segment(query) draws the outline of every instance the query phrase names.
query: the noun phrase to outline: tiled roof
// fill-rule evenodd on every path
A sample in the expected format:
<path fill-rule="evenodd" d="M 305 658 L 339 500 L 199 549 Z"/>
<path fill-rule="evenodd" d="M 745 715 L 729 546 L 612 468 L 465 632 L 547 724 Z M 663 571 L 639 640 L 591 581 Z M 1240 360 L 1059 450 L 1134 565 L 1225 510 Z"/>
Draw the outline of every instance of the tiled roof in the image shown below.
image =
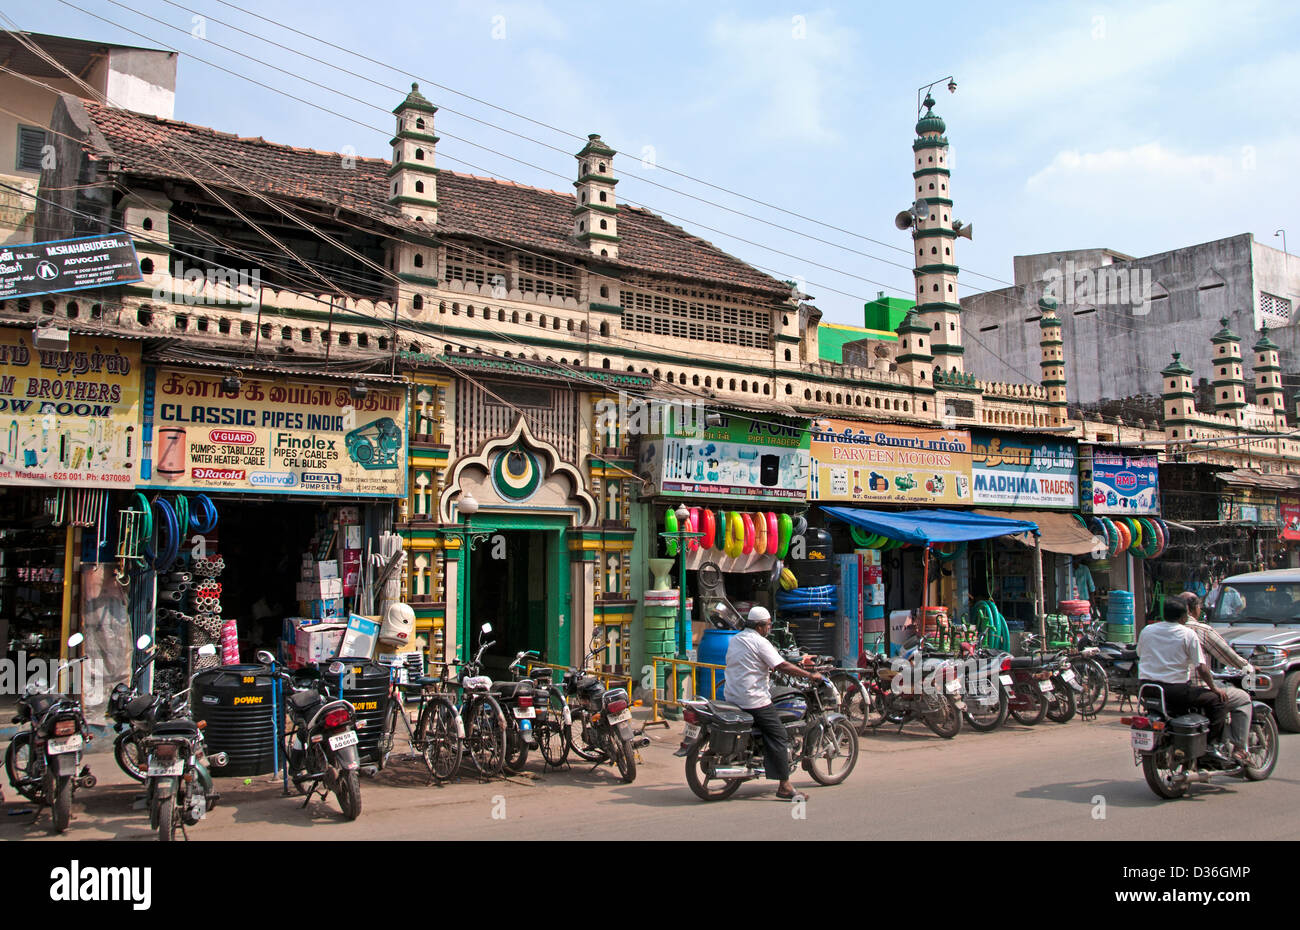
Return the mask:
<path fill-rule="evenodd" d="M 191 174 L 211 186 L 238 191 L 244 186 L 263 194 L 343 207 L 408 231 L 473 237 L 573 258 L 592 258 L 589 249 L 571 236 L 573 195 L 443 170 L 438 176 L 438 221 L 435 228 L 415 221 L 388 204 L 388 160 L 358 157 L 346 161 L 342 154 L 288 146 L 229 134 L 188 123 L 136 114 L 64 95 L 69 109 L 83 107 L 97 131 L 85 144 L 93 157 L 111 161 L 120 172 L 143 177 L 181 179 Z M 789 287 L 649 211 L 621 204 L 618 217 L 619 257 L 613 265 L 789 295 Z"/>

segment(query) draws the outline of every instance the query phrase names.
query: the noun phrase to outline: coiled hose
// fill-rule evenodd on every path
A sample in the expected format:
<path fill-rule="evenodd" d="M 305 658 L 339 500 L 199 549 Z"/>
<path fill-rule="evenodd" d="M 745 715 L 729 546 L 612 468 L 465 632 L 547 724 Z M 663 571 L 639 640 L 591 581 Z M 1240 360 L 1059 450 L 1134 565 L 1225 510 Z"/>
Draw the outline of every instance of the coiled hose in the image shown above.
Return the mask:
<path fill-rule="evenodd" d="M 196 533 L 205 534 L 213 532 L 217 526 L 218 518 L 217 510 L 211 499 L 206 494 L 197 494 L 193 500 L 197 511 L 203 515 L 198 517 L 192 510 L 190 517 L 190 526 Z"/>
<path fill-rule="evenodd" d="M 175 508 L 161 497 L 156 497 L 153 503 L 160 515 L 159 526 L 159 550 L 153 561 L 154 568 L 161 573 L 169 570 L 175 562 L 179 554 L 181 542 L 181 532 Z"/>
<path fill-rule="evenodd" d="M 834 610 L 838 603 L 838 585 L 825 585 L 821 586 L 802 587 L 789 591 L 776 591 L 776 605 L 779 610 L 786 611 L 821 610 Z"/>
<path fill-rule="evenodd" d="M 972 605 L 971 614 L 975 621 L 981 641 L 992 649 L 1007 652 L 1011 650 L 1010 633 L 1005 619 L 992 600 L 979 600 Z"/>

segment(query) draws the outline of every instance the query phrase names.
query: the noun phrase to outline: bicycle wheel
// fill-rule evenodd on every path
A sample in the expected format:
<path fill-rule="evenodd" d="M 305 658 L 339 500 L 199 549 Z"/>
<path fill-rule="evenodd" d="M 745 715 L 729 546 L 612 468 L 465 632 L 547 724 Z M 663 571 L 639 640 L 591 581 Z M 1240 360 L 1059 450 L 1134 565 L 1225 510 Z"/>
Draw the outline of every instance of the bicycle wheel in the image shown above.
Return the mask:
<path fill-rule="evenodd" d="M 592 723 L 588 712 L 583 709 L 572 715 L 572 722 L 569 732 L 568 744 L 571 750 L 581 759 L 591 762 L 598 762 L 606 759 L 606 755 L 600 744 L 599 735 Z"/>
<path fill-rule="evenodd" d="M 841 674 L 832 676 L 831 681 L 841 695 L 841 711 L 856 731 L 864 732 L 868 725 L 868 714 L 867 703 L 861 683 L 853 676 Z"/>
<path fill-rule="evenodd" d="M 381 770 L 385 767 L 389 756 L 393 750 L 400 714 L 404 713 L 404 706 L 400 696 L 394 696 L 389 699 L 383 725 L 377 745 L 378 753 L 377 767 Z"/>
<path fill-rule="evenodd" d="M 570 727 L 563 723 L 565 704 L 562 696 L 553 694 L 550 700 L 546 723 L 536 731 L 540 752 L 546 764 L 552 767 L 562 766 L 567 759 L 569 751 Z"/>
<path fill-rule="evenodd" d="M 1075 671 L 1079 678 L 1083 688 L 1078 697 L 1078 711 L 1085 716 L 1096 716 L 1106 707 L 1109 695 L 1109 686 L 1105 670 L 1094 658 L 1075 665 Z"/>
<path fill-rule="evenodd" d="M 506 756 L 506 734 L 503 715 L 497 702 L 491 696 L 475 700 L 466 730 L 466 738 L 475 768 L 485 777 L 494 777 L 501 774 Z"/>
<path fill-rule="evenodd" d="M 454 709 L 447 701 L 434 699 L 427 705 L 421 715 L 416 736 L 416 744 L 425 764 L 434 780 L 441 783 L 453 778 L 460 766 L 463 754 L 463 743 L 459 735 L 457 725 L 458 719 Z"/>

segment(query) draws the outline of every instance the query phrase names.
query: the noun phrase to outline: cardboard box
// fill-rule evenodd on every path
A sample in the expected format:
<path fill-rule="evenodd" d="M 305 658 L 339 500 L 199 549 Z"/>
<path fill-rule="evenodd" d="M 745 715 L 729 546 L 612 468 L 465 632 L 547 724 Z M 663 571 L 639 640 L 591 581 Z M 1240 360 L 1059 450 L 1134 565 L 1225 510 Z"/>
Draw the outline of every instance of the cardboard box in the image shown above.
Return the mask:
<path fill-rule="evenodd" d="M 381 623 L 378 617 L 372 618 L 350 613 L 348 620 L 339 655 L 348 658 L 369 658 L 374 655 Z"/>
<path fill-rule="evenodd" d="M 336 560 L 316 561 L 307 556 L 303 562 L 302 581 L 317 581 L 325 579 L 340 579 L 339 564 Z"/>
<path fill-rule="evenodd" d="M 336 519 L 338 524 L 360 524 L 360 508 L 354 505 L 341 505 L 336 508 Z"/>
<path fill-rule="evenodd" d="M 338 655 L 347 626 L 341 623 L 322 623 L 298 628 L 294 648 L 295 660 L 300 664 L 320 662 Z"/>
<path fill-rule="evenodd" d="M 344 588 L 342 578 L 325 578 L 320 580 L 310 581 L 302 581 L 297 584 L 297 597 L 298 601 L 333 600 L 344 596 Z"/>
<path fill-rule="evenodd" d="M 346 612 L 342 598 L 334 599 L 321 599 L 299 602 L 300 613 L 316 622 L 333 619 L 341 622 L 346 620 Z"/>

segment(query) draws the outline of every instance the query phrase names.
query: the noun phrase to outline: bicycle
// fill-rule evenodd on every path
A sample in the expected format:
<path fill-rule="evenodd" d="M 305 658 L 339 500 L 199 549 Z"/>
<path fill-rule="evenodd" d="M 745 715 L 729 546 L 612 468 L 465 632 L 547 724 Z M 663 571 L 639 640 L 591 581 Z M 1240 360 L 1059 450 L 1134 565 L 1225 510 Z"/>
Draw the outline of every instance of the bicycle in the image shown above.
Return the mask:
<path fill-rule="evenodd" d="M 419 757 L 423 762 L 433 783 L 441 784 L 454 777 L 461 763 L 463 752 L 464 727 L 450 695 L 439 690 L 445 684 L 445 677 L 420 676 L 413 681 L 405 680 L 405 668 L 398 666 L 391 671 L 389 704 L 383 732 L 380 738 L 380 769 L 387 762 L 392 752 L 400 719 L 410 751 L 408 758 Z M 416 723 L 413 729 L 406 706 L 407 696 L 412 693 L 417 696 Z"/>
<path fill-rule="evenodd" d="M 491 679 L 481 674 L 483 652 L 496 641 L 483 643 L 484 636 L 491 631 L 491 625 L 485 623 L 480 630 L 480 646 L 473 660 L 462 663 L 449 663 L 459 666 L 461 670 L 459 677 L 445 679 L 444 684 L 457 686 L 461 693 L 460 705 L 453 705 L 464 734 L 461 743 L 468 752 L 478 772 L 486 779 L 502 774 L 507 754 L 507 726 L 503 710 L 491 693 Z"/>

